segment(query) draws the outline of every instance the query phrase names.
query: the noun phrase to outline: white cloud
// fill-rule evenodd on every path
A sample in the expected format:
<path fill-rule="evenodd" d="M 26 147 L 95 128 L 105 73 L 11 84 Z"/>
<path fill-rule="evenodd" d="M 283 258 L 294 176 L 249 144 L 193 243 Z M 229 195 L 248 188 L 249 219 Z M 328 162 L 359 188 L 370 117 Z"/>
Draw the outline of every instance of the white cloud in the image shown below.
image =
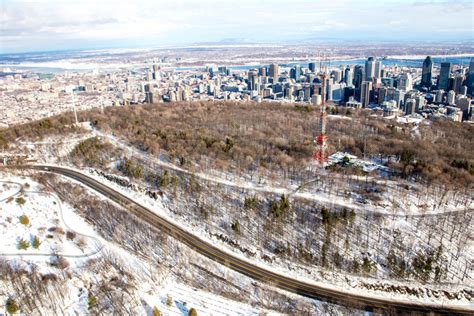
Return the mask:
<path fill-rule="evenodd" d="M 115 0 L 0 0 L 0 51 L 31 49 L 67 48 L 72 45 L 76 47 L 96 45 L 126 45 L 132 41 L 147 43 L 174 43 L 195 42 L 243 37 L 269 41 L 310 38 L 316 36 L 336 37 L 373 36 L 411 37 L 436 36 L 438 26 L 447 35 L 451 29 L 459 37 L 472 37 L 472 2 L 463 0 L 455 1 L 388 0 L 384 1 L 367 0 L 363 1 L 347 0 L 239 0 L 137 0 L 133 1 Z"/>

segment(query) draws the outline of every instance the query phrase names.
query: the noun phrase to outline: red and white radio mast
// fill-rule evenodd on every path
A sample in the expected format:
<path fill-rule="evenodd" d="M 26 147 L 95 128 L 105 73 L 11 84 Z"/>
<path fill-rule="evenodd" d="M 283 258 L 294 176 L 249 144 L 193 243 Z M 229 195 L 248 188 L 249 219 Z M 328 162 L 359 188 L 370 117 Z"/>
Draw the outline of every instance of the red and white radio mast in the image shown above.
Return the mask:
<path fill-rule="evenodd" d="M 322 103 L 320 112 L 319 125 L 319 134 L 314 140 L 316 144 L 316 150 L 313 155 L 313 159 L 317 162 L 322 165 L 327 161 L 326 151 L 327 145 L 326 124 L 327 124 L 326 101 L 326 72 L 324 72 L 322 76 Z"/>

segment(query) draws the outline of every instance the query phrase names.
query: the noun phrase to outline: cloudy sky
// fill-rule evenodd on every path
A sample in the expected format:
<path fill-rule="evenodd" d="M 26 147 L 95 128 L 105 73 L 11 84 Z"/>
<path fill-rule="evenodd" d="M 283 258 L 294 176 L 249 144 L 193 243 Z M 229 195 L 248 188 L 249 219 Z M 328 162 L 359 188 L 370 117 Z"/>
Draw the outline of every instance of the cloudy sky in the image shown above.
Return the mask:
<path fill-rule="evenodd" d="M 229 39 L 243 39 L 251 41 L 279 42 L 296 41 L 312 39 L 367 40 L 436 40 L 473 41 L 473 21 L 474 11 L 472 1 L 468 0 L 280 0 L 70 0 L 0 0 L 0 53 L 43 50 L 120 47 L 154 47 L 201 42 L 213 42 Z"/>

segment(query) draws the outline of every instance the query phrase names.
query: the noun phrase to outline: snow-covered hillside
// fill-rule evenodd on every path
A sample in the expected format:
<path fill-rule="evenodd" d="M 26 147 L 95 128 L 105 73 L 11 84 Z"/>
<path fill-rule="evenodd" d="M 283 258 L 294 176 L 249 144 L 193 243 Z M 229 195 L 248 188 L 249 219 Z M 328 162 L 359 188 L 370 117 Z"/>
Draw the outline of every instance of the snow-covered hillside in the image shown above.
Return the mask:
<path fill-rule="evenodd" d="M 119 243 L 120 237 L 104 236 L 106 221 L 83 212 L 91 206 L 100 212 L 118 212 L 124 216 L 128 216 L 118 206 L 107 202 L 104 198 L 84 189 L 78 190 L 73 189 L 76 185 L 64 179 L 62 183 L 69 195 L 60 190 L 55 193 L 41 183 L 49 182 L 36 175 L 20 176 L 0 171 L 0 230 L 2 237 L 0 241 L 0 313 L 18 306 L 18 312 L 26 314 L 54 314 L 83 315 L 103 310 L 107 313 L 145 315 L 156 315 L 157 311 L 164 315 L 187 315 L 192 308 L 200 315 L 271 315 L 303 309 L 318 311 L 336 307 L 330 304 L 322 305 L 275 289 L 263 290 L 250 279 L 239 275 L 194 253 L 168 237 L 152 237 L 157 241 L 147 245 L 146 249 L 154 249 L 149 259 L 128 247 L 128 242 Z M 227 287 L 246 290 L 241 294 L 231 295 Z M 154 233 L 141 229 L 138 233 L 149 239 Z M 275 306 L 274 312 L 262 306 Z M 120 226 L 106 228 L 119 231 Z M 293 301 L 294 307 L 284 306 Z M 134 239 L 133 234 L 127 234 L 127 238 Z M 90 202 L 89 206 L 83 204 L 85 200 Z M 78 210 L 77 205 L 85 207 Z"/>

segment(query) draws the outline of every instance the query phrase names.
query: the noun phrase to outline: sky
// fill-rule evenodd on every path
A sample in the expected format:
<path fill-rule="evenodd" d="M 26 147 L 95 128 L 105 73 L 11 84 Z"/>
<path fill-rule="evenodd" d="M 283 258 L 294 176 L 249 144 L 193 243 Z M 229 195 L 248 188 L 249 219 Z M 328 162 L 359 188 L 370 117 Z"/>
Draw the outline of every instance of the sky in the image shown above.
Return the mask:
<path fill-rule="evenodd" d="M 272 42 L 281 43 L 314 40 L 447 41 L 474 41 L 473 28 L 474 10 L 473 2 L 469 0 L 256 0 L 54 0 L 0 0 L 0 53 L 73 49 L 114 48 L 142 48 L 233 40 L 253 42 Z"/>

